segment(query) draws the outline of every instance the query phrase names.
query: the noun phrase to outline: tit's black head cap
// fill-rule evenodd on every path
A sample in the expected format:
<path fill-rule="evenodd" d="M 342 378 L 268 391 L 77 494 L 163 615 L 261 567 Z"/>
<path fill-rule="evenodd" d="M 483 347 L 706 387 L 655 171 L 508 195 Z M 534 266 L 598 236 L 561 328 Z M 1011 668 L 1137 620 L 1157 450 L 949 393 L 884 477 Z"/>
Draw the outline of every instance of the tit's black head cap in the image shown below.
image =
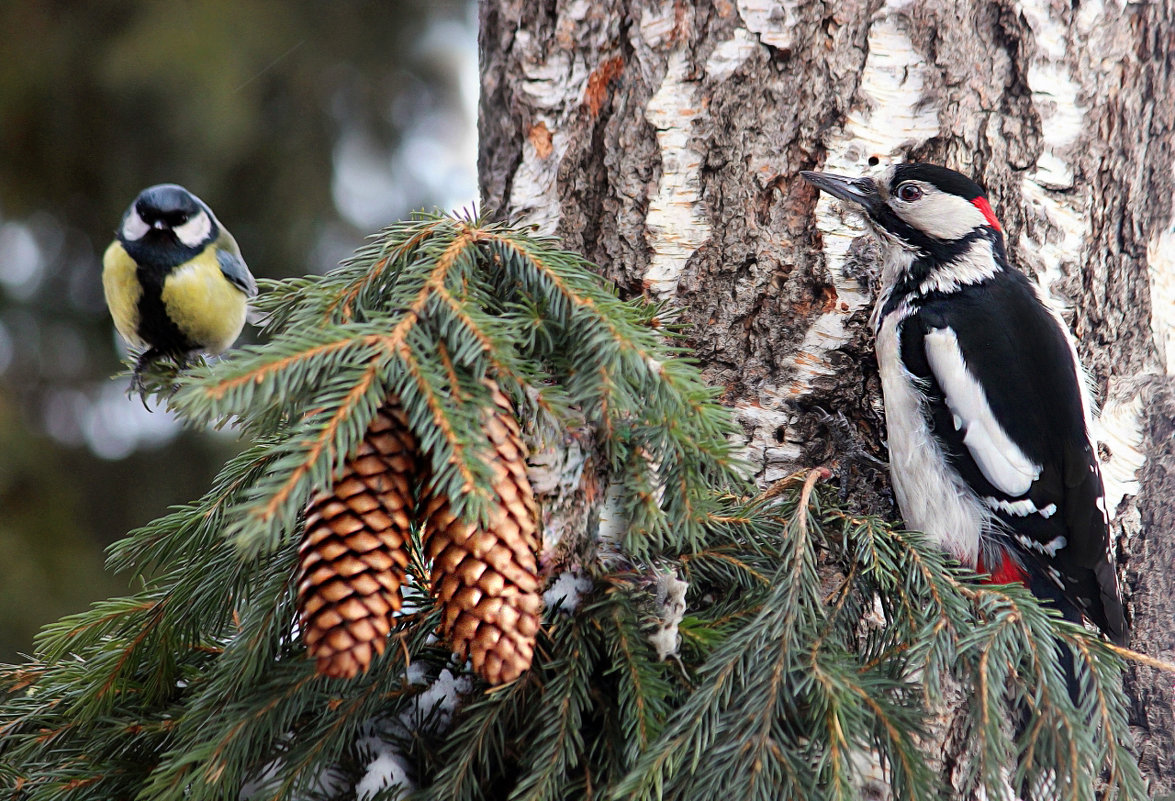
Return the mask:
<path fill-rule="evenodd" d="M 201 210 L 202 204 L 191 192 L 176 184 L 159 184 L 143 190 L 135 201 L 134 208 L 142 219 L 150 225 L 161 220 L 169 225 L 179 225 Z"/>
<path fill-rule="evenodd" d="M 906 181 L 913 180 L 923 181 L 931 184 L 942 191 L 959 196 L 969 201 L 986 196 L 986 192 L 983 188 L 966 176 L 948 168 L 936 165 L 916 163 L 903 163 L 895 166 L 892 176 L 890 190 Z"/>

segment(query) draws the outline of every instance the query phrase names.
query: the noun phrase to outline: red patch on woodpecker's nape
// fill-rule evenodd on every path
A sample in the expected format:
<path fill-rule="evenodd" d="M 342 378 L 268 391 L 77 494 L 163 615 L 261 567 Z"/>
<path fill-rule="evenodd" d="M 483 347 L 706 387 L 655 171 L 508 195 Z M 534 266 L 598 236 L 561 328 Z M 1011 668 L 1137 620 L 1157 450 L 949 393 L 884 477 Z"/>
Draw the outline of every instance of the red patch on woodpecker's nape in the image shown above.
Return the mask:
<path fill-rule="evenodd" d="M 991 577 L 984 579 L 984 583 L 995 584 L 1009 584 L 1018 583 L 1027 585 L 1028 576 L 1025 570 L 1005 551 L 1001 550 L 999 553 L 1000 561 L 998 565 L 988 566 L 984 564 L 984 560 L 980 556 L 976 569 L 978 573 L 987 573 Z"/>
<path fill-rule="evenodd" d="M 989 225 L 997 231 L 1002 231 L 1000 224 L 993 211 L 987 199 L 980 195 L 971 201 L 974 206 L 983 214 Z"/>

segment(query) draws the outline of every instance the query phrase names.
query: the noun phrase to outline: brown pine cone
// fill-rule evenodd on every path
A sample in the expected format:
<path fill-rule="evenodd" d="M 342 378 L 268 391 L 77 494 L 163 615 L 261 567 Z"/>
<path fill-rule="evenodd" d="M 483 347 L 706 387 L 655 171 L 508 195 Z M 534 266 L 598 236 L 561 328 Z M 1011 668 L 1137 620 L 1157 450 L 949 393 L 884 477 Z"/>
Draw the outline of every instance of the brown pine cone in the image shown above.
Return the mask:
<path fill-rule="evenodd" d="M 428 500 L 425 531 L 427 556 L 432 559 L 431 590 L 443 612 L 441 629 L 457 656 L 471 659 L 474 670 L 492 685 L 512 681 L 530 667 L 540 619 L 541 604 L 536 556 L 538 548 L 537 509 L 526 471 L 525 450 L 509 401 L 494 383 L 488 381 L 496 408 L 486 419 L 485 428 L 495 453 L 492 485 L 498 500 L 490 525 L 482 529 L 453 516 L 447 497 L 435 495 Z"/>
<path fill-rule="evenodd" d="M 368 667 L 374 656 L 384 651 L 394 615 L 402 606 L 401 588 L 408 560 L 406 549 L 418 475 L 418 447 L 398 402 L 390 398 L 373 420 L 361 444 L 329 491 L 319 492 L 307 507 L 304 538 L 300 550 L 299 607 L 304 639 L 319 674 L 337 678 L 351 678 Z"/>

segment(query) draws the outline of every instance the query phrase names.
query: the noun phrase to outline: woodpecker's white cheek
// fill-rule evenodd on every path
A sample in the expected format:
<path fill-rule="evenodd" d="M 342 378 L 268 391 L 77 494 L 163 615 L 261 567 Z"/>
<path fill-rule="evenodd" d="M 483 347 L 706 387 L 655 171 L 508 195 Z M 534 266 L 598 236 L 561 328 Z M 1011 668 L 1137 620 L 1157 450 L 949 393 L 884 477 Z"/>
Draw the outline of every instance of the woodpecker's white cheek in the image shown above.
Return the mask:
<path fill-rule="evenodd" d="M 201 246 L 206 242 L 211 232 L 211 221 L 205 212 L 201 211 L 185 223 L 173 229 L 176 236 L 182 244 L 194 248 Z"/>
<path fill-rule="evenodd" d="M 913 227 L 936 239 L 951 240 L 961 238 L 975 229 L 989 224 L 982 212 L 969 201 L 957 195 L 945 193 L 927 184 L 922 198 L 912 203 L 904 203 L 899 200 L 892 200 L 890 205 L 899 216 Z"/>
<path fill-rule="evenodd" d="M 142 238 L 150 228 L 142 219 L 136 211 L 132 210 L 125 218 L 122 228 L 122 237 L 128 241 L 136 241 Z"/>
<path fill-rule="evenodd" d="M 928 363 L 945 396 L 945 401 L 952 414 L 963 422 L 964 444 L 984 476 L 992 485 L 1009 496 L 1020 496 L 1027 492 L 1042 470 L 1009 437 L 993 413 L 983 389 L 967 367 L 955 333 L 951 328 L 937 328 L 927 333 L 924 339 Z"/>

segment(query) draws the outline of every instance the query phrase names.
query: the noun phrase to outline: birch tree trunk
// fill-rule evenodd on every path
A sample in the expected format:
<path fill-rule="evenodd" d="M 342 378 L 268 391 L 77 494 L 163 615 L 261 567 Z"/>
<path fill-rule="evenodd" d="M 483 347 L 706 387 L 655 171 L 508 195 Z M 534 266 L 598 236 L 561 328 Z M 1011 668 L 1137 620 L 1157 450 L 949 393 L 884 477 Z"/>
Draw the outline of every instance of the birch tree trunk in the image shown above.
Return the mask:
<path fill-rule="evenodd" d="M 1095 432 L 1104 469 L 1136 649 L 1155 657 L 1175 661 L 1175 242 L 1173 207 L 1175 156 L 1175 0 L 1145 3 L 951 0 L 804 2 L 781 0 L 554 0 L 481 0 L 482 86 L 479 169 L 484 204 L 511 219 L 530 223 L 592 259 L 629 295 L 641 293 L 667 301 L 690 325 L 691 344 L 745 428 L 746 448 L 764 485 L 805 465 L 833 466 L 846 496 L 861 509 L 894 513 L 885 470 L 880 393 L 867 320 L 876 260 L 858 223 L 797 177 L 804 168 L 858 174 L 894 160 L 934 161 L 970 174 L 989 189 L 1014 260 L 1061 305 L 1092 375 L 1101 409 Z M 1126 678 L 1141 764 L 1157 796 L 1175 791 L 1175 713 L 1171 675 L 1138 666 Z M 602 494 L 579 491 L 577 515 L 591 518 Z M 961 755 L 950 753 L 949 736 L 940 766 L 948 778 Z"/>

